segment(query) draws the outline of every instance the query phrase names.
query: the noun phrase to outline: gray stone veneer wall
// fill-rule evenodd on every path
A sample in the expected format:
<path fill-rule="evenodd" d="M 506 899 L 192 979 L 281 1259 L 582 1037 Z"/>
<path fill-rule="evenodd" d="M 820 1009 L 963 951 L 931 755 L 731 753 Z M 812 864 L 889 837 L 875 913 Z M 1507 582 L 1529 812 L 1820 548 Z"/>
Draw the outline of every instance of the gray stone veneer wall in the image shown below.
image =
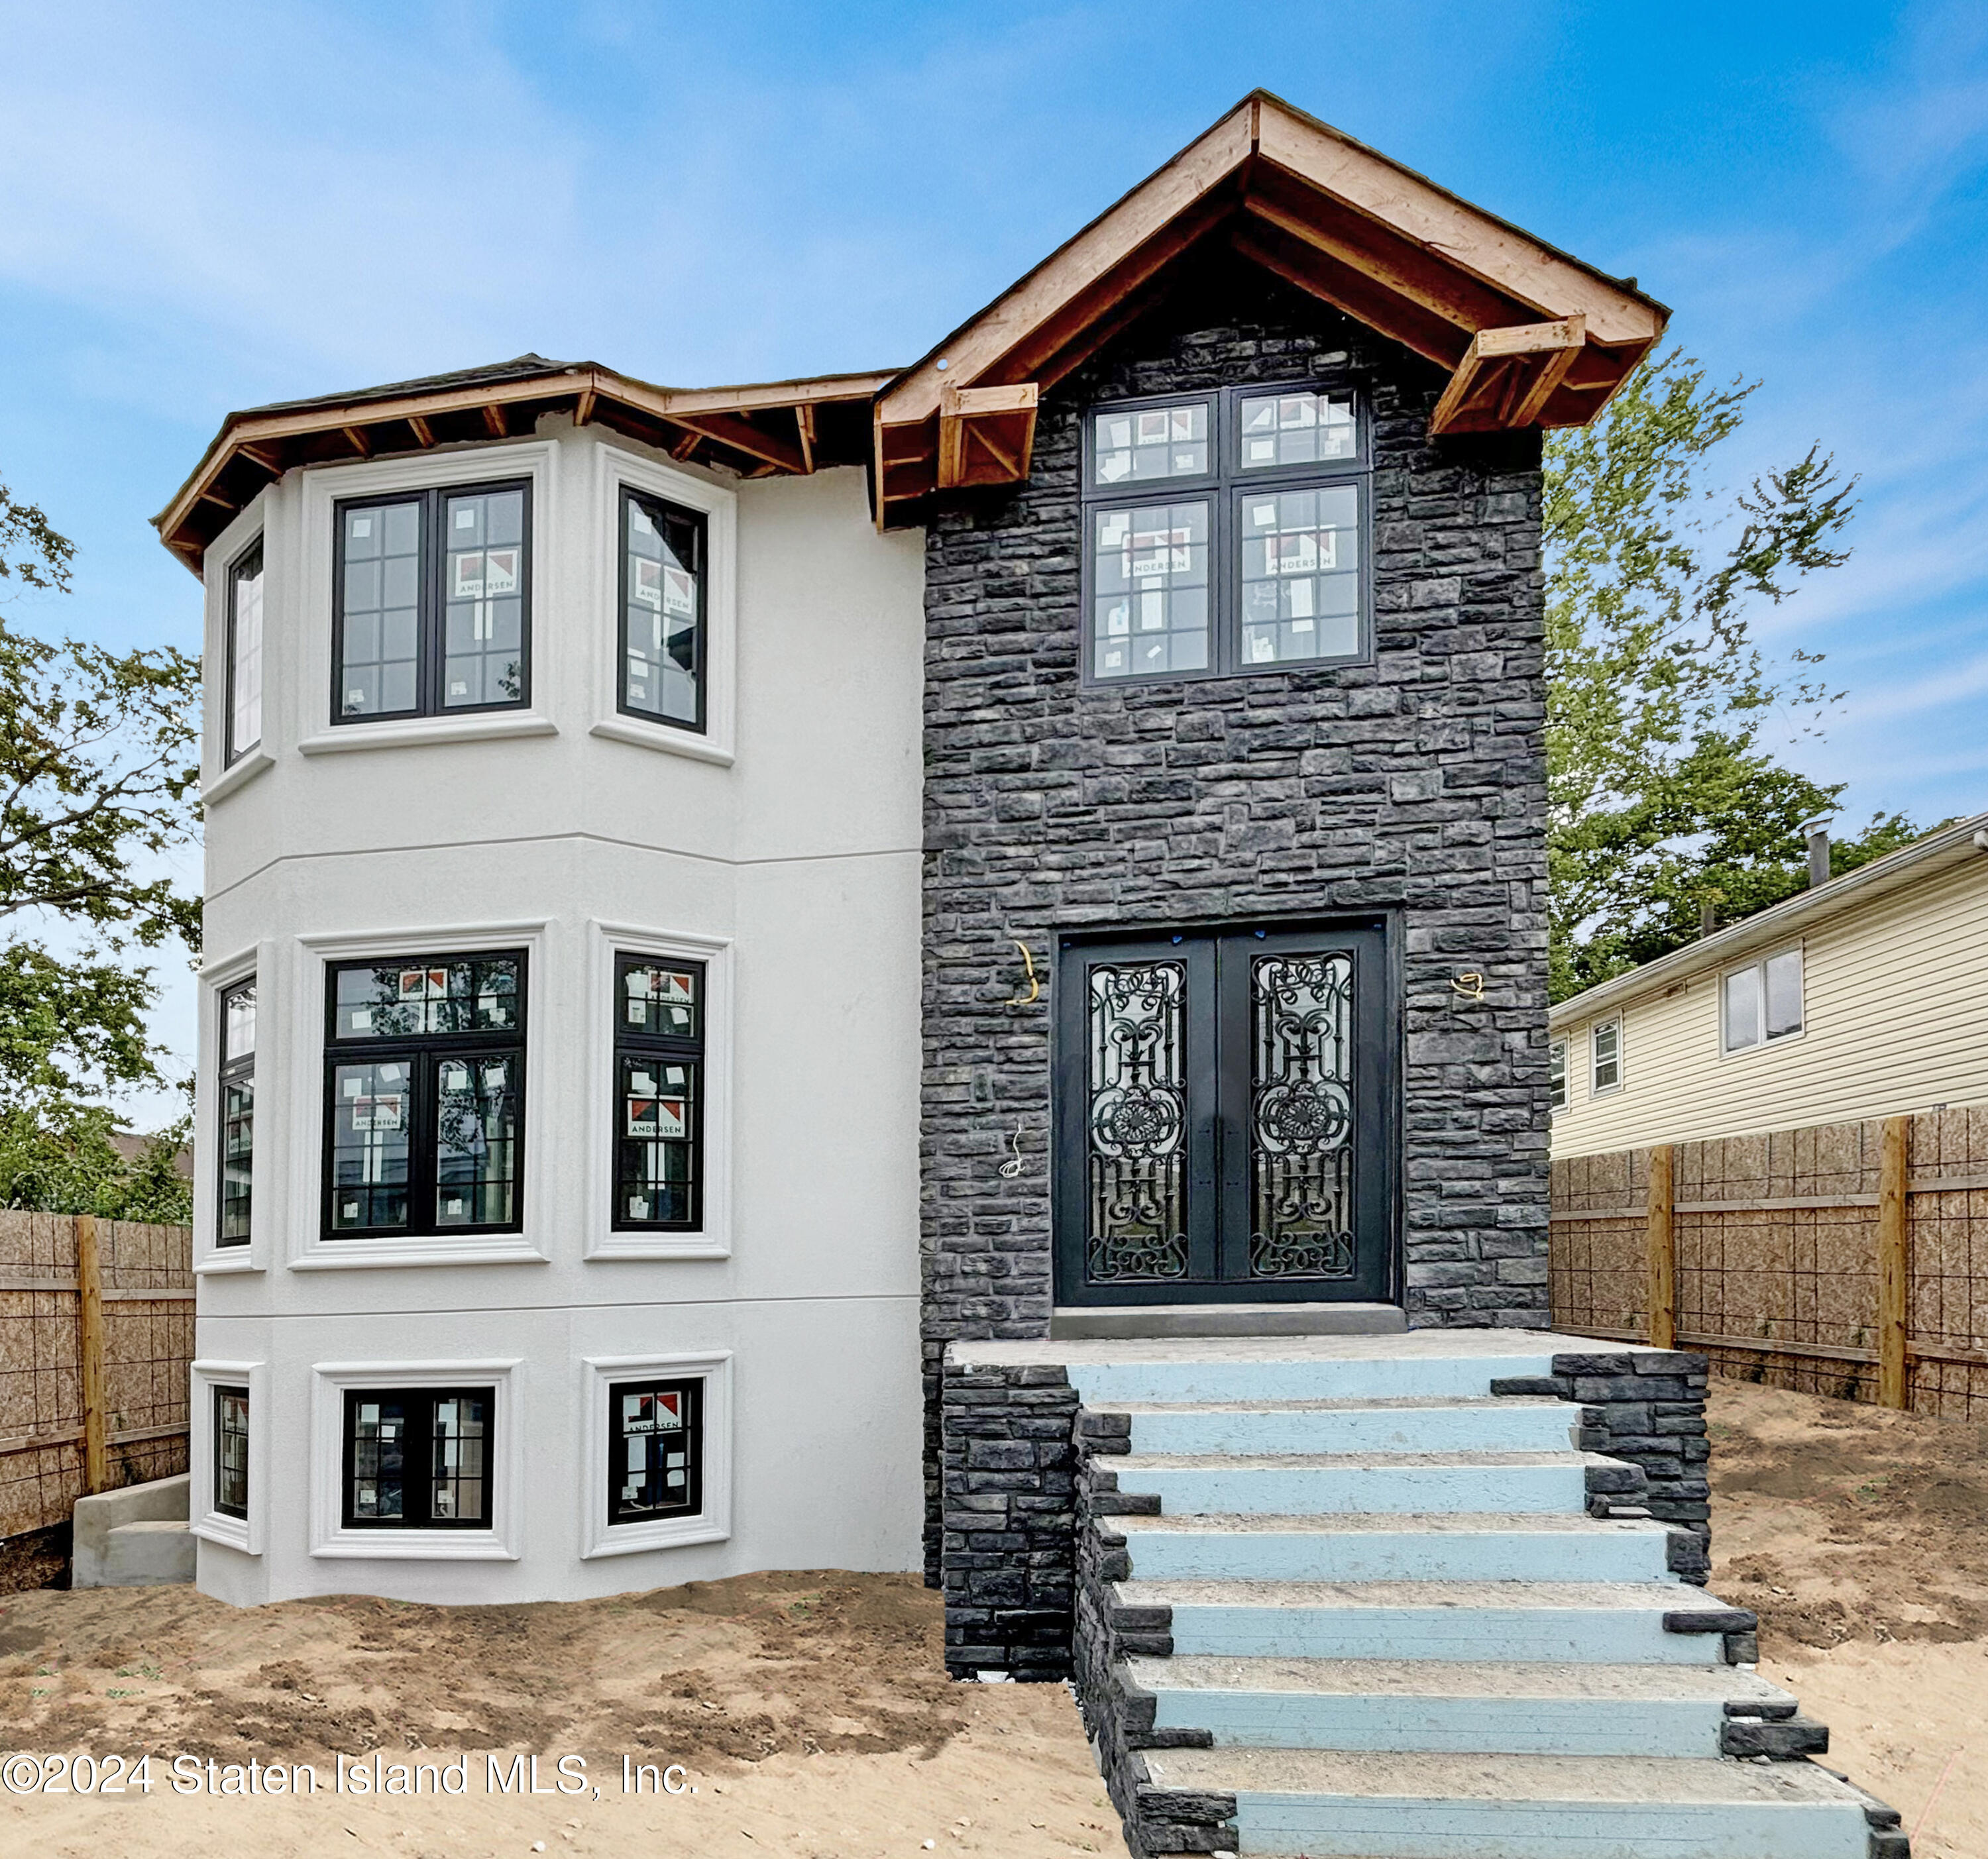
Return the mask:
<path fill-rule="evenodd" d="M 948 1339 L 1043 1336 L 1052 1305 L 1050 1178 L 1050 975 L 1057 932 L 1080 926 L 1144 928 L 1319 914 L 1388 915 L 1402 967 L 1401 1209 L 1406 1306 L 1415 1323 L 1547 1324 L 1547 1175 L 1540 440 L 1533 434 L 1430 441 L 1426 420 L 1442 384 L 1438 370 L 1332 310 L 1247 269 L 1223 269 L 1153 313 L 1044 397 L 1028 484 L 944 501 L 929 516 L 927 538 L 921 1193 L 929 1576 L 937 1579 L 940 1357 Z M 1364 664 L 1112 688 L 1084 688 L 1079 677 L 1079 463 L 1081 411 L 1095 400 L 1297 379 L 1359 388 L 1374 417 L 1374 659 Z M 1031 1006 L 1016 942 L 1028 946 L 1045 986 Z M 1452 989 L 1460 972 L 1485 977 L 1481 1002 Z M 998 1172 L 1018 1140 L 1021 1173 Z"/>

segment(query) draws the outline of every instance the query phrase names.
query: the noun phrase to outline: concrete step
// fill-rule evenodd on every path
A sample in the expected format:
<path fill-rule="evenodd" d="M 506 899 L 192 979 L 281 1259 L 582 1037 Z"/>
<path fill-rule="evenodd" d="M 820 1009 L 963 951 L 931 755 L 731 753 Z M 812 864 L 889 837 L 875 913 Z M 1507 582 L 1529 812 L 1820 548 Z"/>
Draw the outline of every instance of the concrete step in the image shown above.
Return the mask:
<path fill-rule="evenodd" d="M 1540 1663 L 1710 1665 L 1725 1663 L 1725 1642 L 1717 1624 L 1731 1612 L 1701 1590 L 1678 1582 L 1564 1584 L 1528 1582 L 1356 1582 L 1134 1580 L 1112 1584 L 1110 1591 L 1125 1631 L 1144 1632 L 1144 1610 L 1171 1610 L 1171 1640 L 1173 1655 Z M 1681 1631 L 1695 1620 L 1709 1630 Z"/>
<path fill-rule="evenodd" d="M 1361 1751 L 1693 1758 L 1719 1757 L 1729 1716 L 1792 1718 L 1797 1700 L 1753 1672 L 1734 1668 L 1421 1661 L 1134 1656 L 1126 1662 L 1126 1676 L 1156 1698 L 1154 1729 L 1211 1731 L 1216 1745 Z"/>
<path fill-rule="evenodd" d="M 1406 1313 L 1398 1306 L 1372 1303 L 1148 1305 L 1111 1307 L 1057 1306 L 1052 1313 L 1050 1333 L 1052 1340 L 1129 1338 L 1251 1337 L 1400 1334 L 1407 1330 Z"/>
<path fill-rule="evenodd" d="M 1587 1504 L 1587 1470 L 1618 1463 L 1599 1456 L 1564 1449 L 1560 1452 L 1344 1455 L 1117 1455 L 1101 1458 L 1097 1469 L 1114 1474 L 1120 1492 L 1158 1496 L 1168 1513 L 1232 1513 L 1284 1515 L 1503 1511 L 1533 1513 L 1581 1512 Z"/>
<path fill-rule="evenodd" d="M 1580 1408 L 1560 1400 L 1488 1398 L 1444 1401 L 1233 1402 L 1174 1404 L 1128 1402 L 1110 1411 L 1131 1419 L 1131 1451 L 1141 1455 L 1426 1453 L 1570 1450 L 1578 1423 Z"/>
<path fill-rule="evenodd" d="M 1496 1354 L 1437 1354 L 1406 1347 L 1419 1340 L 1414 1332 L 1406 1337 L 1324 1339 L 1312 1350 L 1265 1340 L 1186 1344 L 1099 1344 L 1073 1346 L 1064 1367 L 1085 1406 L 1118 1411 L 1126 1402 L 1165 1403 L 1489 1397 L 1493 1379 L 1542 1377 L 1550 1374 L 1551 1355 L 1513 1345 Z M 1367 1344 L 1370 1350 L 1391 1342 L 1401 1354 L 1355 1352 L 1355 1344 Z"/>
<path fill-rule="evenodd" d="M 1314 1859 L 1866 1859 L 1869 1841 L 1862 1794 L 1804 1761 L 1757 1764 L 1727 1759 L 1408 1755 L 1239 1749 L 1148 1752 L 1144 1759 L 1154 1789 L 1234 1796 L 1239 1854 L 1305 1854 Z"/>
<path fill-rule="evenodd" d="M 1361 1582 L 1382 1580 L 1610 1582 L 1659 1581 L 1668 1578 L 1667 1527 L 1652 1521 L 1594 1519 L 1586 1516 L 1489 1512 L 1470 1513 L 1312 1516 L 1219 1514 L 1111 1517 L 1108 1527 L 1124 1536 L 1134 1577 L 1143 1580 L 1194 1579 Z"/>

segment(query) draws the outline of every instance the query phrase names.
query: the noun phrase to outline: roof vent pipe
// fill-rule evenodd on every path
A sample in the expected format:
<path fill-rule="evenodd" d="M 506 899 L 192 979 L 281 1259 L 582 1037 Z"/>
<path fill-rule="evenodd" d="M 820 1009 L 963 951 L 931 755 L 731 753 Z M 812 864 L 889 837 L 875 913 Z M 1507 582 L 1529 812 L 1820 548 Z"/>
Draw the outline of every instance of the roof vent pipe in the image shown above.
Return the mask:
<path fill-rule="evenodd" d="M 1813 888 L 1827 883 L 1831 877 L 1830 837 L 1825 826 L 1818 823 L 1810 827 L 1806 834 L 1809 887 Z"/>

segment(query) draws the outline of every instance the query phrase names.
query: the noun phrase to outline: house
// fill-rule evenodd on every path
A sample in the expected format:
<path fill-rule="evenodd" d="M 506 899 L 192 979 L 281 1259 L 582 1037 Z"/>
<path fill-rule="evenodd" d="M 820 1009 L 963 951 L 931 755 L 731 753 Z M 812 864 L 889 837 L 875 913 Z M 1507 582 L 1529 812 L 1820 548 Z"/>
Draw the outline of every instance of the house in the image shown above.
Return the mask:
<path fill-rule="evenodd" d="M 201 989 L 192 1506 L 201 1589 L 238 1604 L 346 1590 L 444 1603 L 577 1598 L 781 1567 L 925 1570 L 945 1590 L 950 1670 L 1073 1678 L 1133 1852 L 1489 1851 L 1627 1855 L 1696 1849 L 1846 1859 L 1902 1851 L 1896 1817 L 1801 1759 L 1819 1732 L 1753 1671 L 1752 1618 L 1706 1597 L 1702 1360 L 1550 1335 L 1540 432 L 1591 420 L 1660 335 L 1662 306 L 1259 92 L 908 368 L 691 390 L 540 357 L 232 414 L 158 526 L 207 590 L 206 950 Z"/>
<path fill-rule="evenodd" d="M 1988 1009 L 1974 982 L 1988 955 L 1988 813 L 1961 820 L 1560 1003 L 1550 1015 L 1554 1155 L 1564 1158 L 1832 1124 L 1988 1101 Z"/>

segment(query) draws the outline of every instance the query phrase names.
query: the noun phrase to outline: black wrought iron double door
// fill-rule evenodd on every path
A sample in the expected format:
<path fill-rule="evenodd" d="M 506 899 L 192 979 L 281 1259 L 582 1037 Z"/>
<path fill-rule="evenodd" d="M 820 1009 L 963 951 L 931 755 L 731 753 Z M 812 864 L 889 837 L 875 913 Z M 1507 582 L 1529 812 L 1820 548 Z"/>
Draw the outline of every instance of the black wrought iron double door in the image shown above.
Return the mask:
<path fill-rule="evenodd" d="M 1376 1300 L 1391 1294 L 1392 1045 L 1381 932 L 1377 928 L 1200 932 L 1108 941 L 1069 938 L 1059 952 L 1056 1296 L 1060 1303 Z"/>

